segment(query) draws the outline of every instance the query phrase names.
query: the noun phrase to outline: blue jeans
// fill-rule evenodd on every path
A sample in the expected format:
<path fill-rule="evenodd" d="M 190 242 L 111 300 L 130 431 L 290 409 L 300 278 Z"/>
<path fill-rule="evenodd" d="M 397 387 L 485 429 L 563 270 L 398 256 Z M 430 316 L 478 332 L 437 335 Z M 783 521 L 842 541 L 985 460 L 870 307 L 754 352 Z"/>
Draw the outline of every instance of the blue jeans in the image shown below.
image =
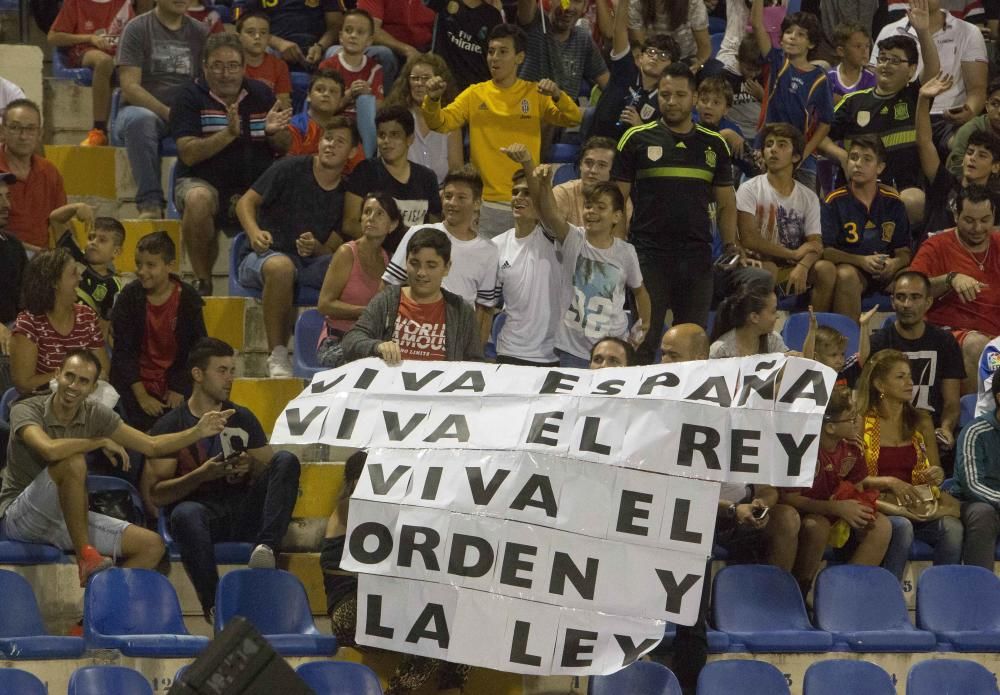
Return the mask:
<path fill-rule="evenodd" d="M 555 351 L 559 359 L 559 366 L 565 368 L 590 369 L 590 360 L 583 358 L 561 350 L 557 348 Z"/>
<path fill-rule="evenodd" d="M 112 146 L 125 146 L 133 178 L 137 183 L 136 204 L 138 208 L 163 207 L 164 199 L 161 181 L 160 152 L 160 141 L 169 134 L 168 124 L 151 111 L 145 108 L 126 104 L 119 111 L 117 119 L 112 128 Z"/>
<path fill-rule="evenodd" d="M 961 520 L 953 517 L 946 517 L 935 521 L 923 522 L 913 522 L 901 516 L 890 516 L 892 535 L 882 566 L 901 580 L 913 540 L 918 539 L 934 547 L 933 565 L 957 564 L 961 561 L 963 538 L 963 528 Z"/>
<path fill-rule="evenodd" d="M 205 612 L 215 605 L 215 596 L 219 578 L 214 551 L 214 543 L 236 541 L 267 545 L 277 552 L 288 527 L 297 497 L 300 469 L 299 460 L 287 451 L 277 451 L 263 473 L 241 492 L 225 495 L 207 495 L 179 502 L 168 512 L 171 532 L 179 548 L 182 562 L 191 579 Z"/>

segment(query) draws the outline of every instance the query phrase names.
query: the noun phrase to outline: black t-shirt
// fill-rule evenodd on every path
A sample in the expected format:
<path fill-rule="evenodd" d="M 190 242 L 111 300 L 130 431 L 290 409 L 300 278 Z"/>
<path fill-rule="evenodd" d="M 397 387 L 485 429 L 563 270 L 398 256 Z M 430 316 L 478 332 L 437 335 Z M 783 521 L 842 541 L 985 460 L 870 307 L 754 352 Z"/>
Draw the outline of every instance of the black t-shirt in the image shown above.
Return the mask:
<path fill-rule="evenodd" d="M 243 87 L 245 94 L 239 102 L 241 135 L 215 155 L 194 165 L 186 165 L 179 159 L 177 163 L 177 178 L 194 177 L 203 179 L 218 189 L 220 206 L 225 209 L 231 196 L 243 194 L 275 159 L 265 133 L 266 115 L 275 102 L 274 93 L 263 82 L 244 78 Z M 227 127 L 226 106 L 210 94 L 207 84 L 199 79 L 181 87 L 170 109 L 170 131 L 176 141 L 184 137 L 206 138 Z"/>
<path fill-rule="evenodd" d="M 237 7 L 242 7 L 247 12 L 254 11 L 263 13 L 269 18 L 271 34 L 294 42 L 299 45 L 304 53 L 322 36 L 326 29 L 325 13 L 330 12 L 340 12 L 342 9 L 338 0 L 243 0 L 235 3 Z"/>
<path fill-rule="evenodd" d="M 14 236 L 0 232 L 0 322 L 9 323 L 15 320 L 20 308 L 20 294 L 22 274 L 27 262 L 26 252 L 21 242 Z"/>
<path fill-rule="evenodd" d="M 235 413 L 230 418 L 221 434 L 202 439 L 176 453 L 177 465 L 174 477 L 179 478 L 198 468 L 204 461 L 221 453 L 224 457 L 236 451 L 258 449 L 267 445 L 267 438 L 258 420 L 249 409 L 227 401 L 220 406 L 220 410 L 234 409 Z M 199 419 L 193 416 L 186 402 L 160 417 L 149 431 L 150 436 L 181 432 L 195 426 Z M 245 485 L 232 484 L 223 478 L 201 484 L 187 499 L 236 494 L 242 494 Z"/>
<path fill-rule="evenodd" d="M 486 60 L 487 38 L 491 29 L 504 20 L 496 8 L 484 2 L 476 8 L 470 8 L 460 0 L 425 0 L 425 6 L 438 13 L 435 37 L 432 52 L 442 56 L 452 72 L 459 92 L 472 84 L 487 81 L 491 77 Z"/>
<path fill-rule="evenodd" d="M 645 124 L 660 117 L 658 104 L 657 89 L 643 90 L 640 72 L 630 50 L 620 58 L 611 60 L 609 66 L 610 74 L 608 83 L 595 108 L 591 129 L 587 136 L 605 136 L 618 140 L 630 126 L 619 122 L 620 116 L 625 107 L 630 105 L 635 107 Z"/>
<path fill-rule="evenodd" d="M 282 158 L 269 167 L 252 186 L 253 190 L 261 196 L 262 201 L 258 214 L 258 227 L 270 232 L 273 238 L 273 250 L 289 254 L 296 254 L 296 238 L 306 232 L 311 232 L 320 243 L 326 243 L 332 231 L 340 231 L 342 227 L 344 196 L 347 189 L 343 178 L 335 189 L 326 190 L 319 185 L 313 172 L 313 155 Z"/>
<path fill-rule="evenodd" d="M 431 169 L 410 161 L 410 177 L 406 183 L 400 183 L 387 169 L 380 158 L 361 161 L 351 173 L 347 183 L 347 191 L 363 198 L 370 192 L 379 191 L 389 193 L 396 201 L 401 213 L 403 224 L 408 227 L 424 224 L 428 214 L 440 217 L 442 211 L 440 195 L 436 175 Z"/>
<path fill-rule="evenodd" d="M 681 135 L 673 132 L 660 120 L 629 129 L 619 143 L 612 174 L 612 179 L 631 183 L 631 197 L 634 209 L 630 230 L 630 240 L 639 252 L 673 252 L 681 245 L 693 243 L 711 245 L 712 239 L 709 205 L 714 199 L 713 187 L 733 186 L 732 166 L 727 144 L 719 134 L 697 124 L 689 133 Z"/>
<path fill-rule="evenodd" d="M 943 161 L 942 161 L 934 178 L 926 189 L 925 201 L 924 235 L 932 234 L 936 232 L 954 227 L 955 223 L 953 211 L 953 205 L 961 187 L 961 182 L 952 175 Z"/>
<path fill-rule="evenodd" d="M 844 148 L 848 149 L 851 139 L 863 134 L 876 134 L 880 136 L 887 151 L 886 168 L 880 176 L 880 180 L 900 190 L 913 187 L 922 187 L 921 169 L 916 140 L 915 117 L 920 84 L 916 81 L 910 83 L 899 92 L 890 96 L 881 96 L 872 88 L 848 94 L 836 107 L 830 133 L 831 140 L 842 141 Z"/>
<path fill-rule="evenodd" d="M 931 412 L 935 426 L 940 425 L 943 406 L 941 383 L 943 379 L 964 379 L 966 375 L 961 349 L 951 332 L 930 324 L 925 324 L 925 332 L 919 339 L 911 340 L 901 337 L 893 324 L 872 334 L 870 345 L 870 355 L 884 349 L 896 349 L 906 354 L 910 362 L 914 387 L 913 406 Z"/>

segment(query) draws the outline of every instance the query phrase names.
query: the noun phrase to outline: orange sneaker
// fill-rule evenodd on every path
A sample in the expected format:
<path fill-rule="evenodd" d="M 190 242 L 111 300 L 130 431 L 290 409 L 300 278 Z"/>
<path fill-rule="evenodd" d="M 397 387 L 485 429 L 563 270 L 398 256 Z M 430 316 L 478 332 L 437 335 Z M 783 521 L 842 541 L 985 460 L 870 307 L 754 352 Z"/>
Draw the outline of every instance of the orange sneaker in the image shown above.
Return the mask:
<path fill-rule="evenodd" d="M 90 147 L 105 146 L 108 142 L 106 134 L 102 130 L 94 128 L 90 130 L 85 140 L 80 143 L 83 147 Z"/>
<path fill-rule="evenodd" d="M 85 587 L 90 576 L 108 568 L 113 564 L 111 559 L 102 555 L 91 545 L 85 545 L 78 559 L 78 564 L 80 583 L 80 587 Z"/>

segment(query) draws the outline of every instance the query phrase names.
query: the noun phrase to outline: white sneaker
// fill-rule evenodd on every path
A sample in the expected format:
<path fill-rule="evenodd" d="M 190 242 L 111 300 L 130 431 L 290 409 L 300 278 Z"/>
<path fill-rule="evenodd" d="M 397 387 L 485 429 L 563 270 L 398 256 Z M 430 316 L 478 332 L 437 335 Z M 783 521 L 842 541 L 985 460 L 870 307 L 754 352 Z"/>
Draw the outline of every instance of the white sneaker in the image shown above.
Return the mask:
<path fill-rule="evenodd" d="M 253 569 L 274 569 L 276 566 L 275 556 L 273 550 L 268 546 L 264 544 L 259 544 L 253 549 L 247 567 Z"/>
<path fill-rule="evenodd" d="M 273 349 L 267 360 L 268 375 L 271 377 L 293 377 L 292 365 L 288 354 L 287 347 L 280 346 Z"/>

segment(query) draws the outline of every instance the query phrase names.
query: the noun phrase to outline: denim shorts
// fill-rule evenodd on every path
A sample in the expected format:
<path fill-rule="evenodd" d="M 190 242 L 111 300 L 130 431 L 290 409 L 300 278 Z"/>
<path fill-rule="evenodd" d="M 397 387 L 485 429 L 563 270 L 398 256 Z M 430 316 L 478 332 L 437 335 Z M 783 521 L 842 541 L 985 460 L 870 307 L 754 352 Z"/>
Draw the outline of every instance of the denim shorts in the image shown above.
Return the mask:
<path fill-rule="evenodd" d="M 277 251 L 269 250 L 262 254 L 251 251 L 240 261 L 238 272 L 238 281 L 240 285 L 249 288 L 263 290 L 264 284 L 262 271 L 265 262 L 273 256 L 283 255 L 291 259 L 296 269 L 296 281 L 299 285 L 316 289 L 320 289 L 328 267 L 333 255 L 303 257 L 296 254 L 290 254 Z"/>

